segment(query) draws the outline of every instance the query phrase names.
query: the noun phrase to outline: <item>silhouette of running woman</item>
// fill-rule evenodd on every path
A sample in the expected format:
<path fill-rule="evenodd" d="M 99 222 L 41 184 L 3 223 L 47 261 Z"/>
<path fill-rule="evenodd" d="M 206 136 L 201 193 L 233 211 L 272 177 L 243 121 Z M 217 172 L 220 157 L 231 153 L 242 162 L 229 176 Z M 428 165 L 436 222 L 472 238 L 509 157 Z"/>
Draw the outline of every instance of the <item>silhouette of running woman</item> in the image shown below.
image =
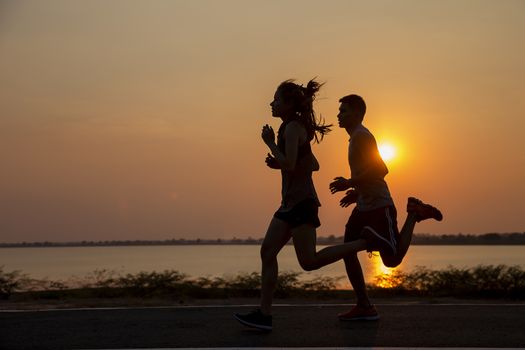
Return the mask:
<path fill-rule="evenodd" d="M 367 245 L 366 251 L 379 251 L 383 262 L 388 267 L 396 267 L 401 263 L 409 247 L 416 222 L 431 218 L 441 221 L 443 216 L 438 209 L 413 197 L 408 198 L 407 209 L 408 214 L 400 234 L 397 227 L 397 213 L 386 182 L 383 178 L 387 175 L 388 170 L 379 153 L 374 136 L 362 123 L 366 110 L 366 105 L 363 99 L 357 95 L 349 95 L 339 99 L 340 105 L 338 119 L 340 128 L 345 128 L 350 137 L 348 152 L 348 158 L 352 178 L 336 177 L 329 187 L 333 194 L 351 188 L 341 200 L 339 205 L 346 207 L 353 203 L 357 203 L 345 227 L 345 242 L 360 241 L 365 238 Z M 344 258 L 347 273 L 356 295 L 357 305 L 349 311 L 338 315 L 341 320 L 375 320 L 379 318 L 377 311 L 368 298 L 365 282 L 359 261 L 356 253 L 348 255 Z"/>
<path fill-rule="evenodd" d="M 273 116 L 282 119 L 282 123 L 278 131 L 276 144 L 274 130 L 268 125 L 263 126 L 261 137 L 272 153 L 265 158 L 268 168 L 280 170 L 282 178 L 282 203 L 271 220 L 261 247 L 262 275 L 260 308 L 246 314 L 235 314 L 235 318 L 244 325 L 270 331 L 272 327 L 271 305 L 278 275 L 278 267 L 277 256 L 285 244 L 292 238 L 298 261 L 303 269 L 309 271 L 319 268 L 365 249 L 367 245 L 365 239 L 328 247 L 316 252 L 316 228 L 320 226 L 318 215 L 319 202 L 312 179 L 312 172 L 319 170 L 319 165 L 311 149 L 310 142 L 315 139 L 318 143 L 331 128 L 317 120 L 313 108 L 314 97 L 322 85 L 311 79 L 305 88 L 291 80 L 281 82 L 276 91 L 271 106 Z"/>

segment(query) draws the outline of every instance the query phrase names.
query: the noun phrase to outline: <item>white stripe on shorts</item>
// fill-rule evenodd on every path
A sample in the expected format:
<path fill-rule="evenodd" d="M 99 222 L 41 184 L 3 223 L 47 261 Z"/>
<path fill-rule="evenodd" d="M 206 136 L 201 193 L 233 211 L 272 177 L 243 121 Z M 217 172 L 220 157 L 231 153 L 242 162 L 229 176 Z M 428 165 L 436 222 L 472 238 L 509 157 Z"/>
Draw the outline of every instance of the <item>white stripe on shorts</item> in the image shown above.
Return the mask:
<path fill-rule="evenodd" d="M 389 211 L 389 207 L 386 207 L 385 209 L 385 213 L 389 223 L 389 227 L 390 239 L 392 244 L 390 245 L 393 247 L 394 253 L 395 255 L 397 252 L 396 246 L 397 246 L 394 230 L 393 232 L 393 221 L 390 215 Z"/>

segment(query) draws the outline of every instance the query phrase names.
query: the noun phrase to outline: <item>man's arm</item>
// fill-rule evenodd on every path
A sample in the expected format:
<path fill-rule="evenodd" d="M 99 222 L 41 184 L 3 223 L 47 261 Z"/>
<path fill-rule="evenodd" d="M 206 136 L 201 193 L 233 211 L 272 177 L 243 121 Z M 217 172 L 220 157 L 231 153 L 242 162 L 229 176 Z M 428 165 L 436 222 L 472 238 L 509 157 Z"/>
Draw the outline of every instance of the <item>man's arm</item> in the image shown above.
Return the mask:
<path fill-rule="evenodd" d="M 388 174 L 388 170 L 383 160 L 380 155 L 374 138 L 366 134 L 360 134 L 355 136 L 356 138 L 353 143 L 354 150 L 360 153 L 364 163 L 364 169 L 361 173 L 356 175 L 352 174 L 352 178 L 349 181 L 350 187 L 354 187 L 371 180 L 378 179 L 383 179 Z"/>
<path fill-rule="evenodd" d="M 379 178 L 383 178 L 388 174 L 388 170 L 380 155 L 374 138 L 366 134 L 356 135 L 353 141 L 353 147 L 355 152 L 359 152 L 364 161 L 364 171 L 357 175 L 352 173 L 352 178 L 348 179 L 341 177 L 336 177 L 329 187 L 332 194 L 337 192 L 346 190 L 350 188 L 354 188 L 359 185 L 368 181 Z"/>

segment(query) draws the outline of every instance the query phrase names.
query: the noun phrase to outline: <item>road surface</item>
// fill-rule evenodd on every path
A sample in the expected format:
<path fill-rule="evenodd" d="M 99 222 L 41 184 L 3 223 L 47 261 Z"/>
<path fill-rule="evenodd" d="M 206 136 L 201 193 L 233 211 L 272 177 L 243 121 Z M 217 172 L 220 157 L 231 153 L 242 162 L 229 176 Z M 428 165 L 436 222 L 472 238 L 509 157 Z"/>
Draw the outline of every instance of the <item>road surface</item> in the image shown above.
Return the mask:
<path fill-rule="evenodd" d="M 249 311 L 252 306 L 212 306 L 132 308 L 80 309 L 16 312 L 0 311 L 0 349 L 110 349 L 133 348 L 214 347 L 515 347 L 525 347 L 525 304 L 470 304 L 466 303 L 444 304 L 398 303 L 394 304 L 376 304 L 381 317 L 380 321 L 341 322 L 335 317 L 337 313 L 346 310 L 348 306 L 327 304 L 304 305 L 279 305 L 274 308 L 274 330 L 268 334 L 241 326 L 231 315 L 235 312 Z"/>

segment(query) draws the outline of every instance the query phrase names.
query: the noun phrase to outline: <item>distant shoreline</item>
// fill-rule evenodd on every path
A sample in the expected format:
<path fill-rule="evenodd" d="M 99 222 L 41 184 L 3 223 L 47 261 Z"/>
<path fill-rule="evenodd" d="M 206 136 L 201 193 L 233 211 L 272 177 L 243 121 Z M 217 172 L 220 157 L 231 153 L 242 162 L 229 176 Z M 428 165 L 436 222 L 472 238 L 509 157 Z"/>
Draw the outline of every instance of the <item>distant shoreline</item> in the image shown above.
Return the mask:
<path fill-rule="evenodd" d="M 262 242 L 262 238 L 256 239 L 251 238 L 243 239 L 234 238 L 230 239 L 198 239 L 144 240 L 124 240 L 102 241 L 60 242 L 30 242 L 8 243 L 0 243 L 0 248 L 30 248 L 53 247 L 85 247 L 140 246 L 162 246 L 185 245 L 260 245 Z M 412 245 L 525 245 L 525 232 L 518 232 L 516 233 L 489 233 L 477 235 L 468 234 L 442 235 L 420 234 L 414 234 L 412 241 Z M 330 245 L 343 242 L 343 236 L 337 237 L 332 235 L 327 237 L 318 237 L 317 242 L 320 245 Z"/>

